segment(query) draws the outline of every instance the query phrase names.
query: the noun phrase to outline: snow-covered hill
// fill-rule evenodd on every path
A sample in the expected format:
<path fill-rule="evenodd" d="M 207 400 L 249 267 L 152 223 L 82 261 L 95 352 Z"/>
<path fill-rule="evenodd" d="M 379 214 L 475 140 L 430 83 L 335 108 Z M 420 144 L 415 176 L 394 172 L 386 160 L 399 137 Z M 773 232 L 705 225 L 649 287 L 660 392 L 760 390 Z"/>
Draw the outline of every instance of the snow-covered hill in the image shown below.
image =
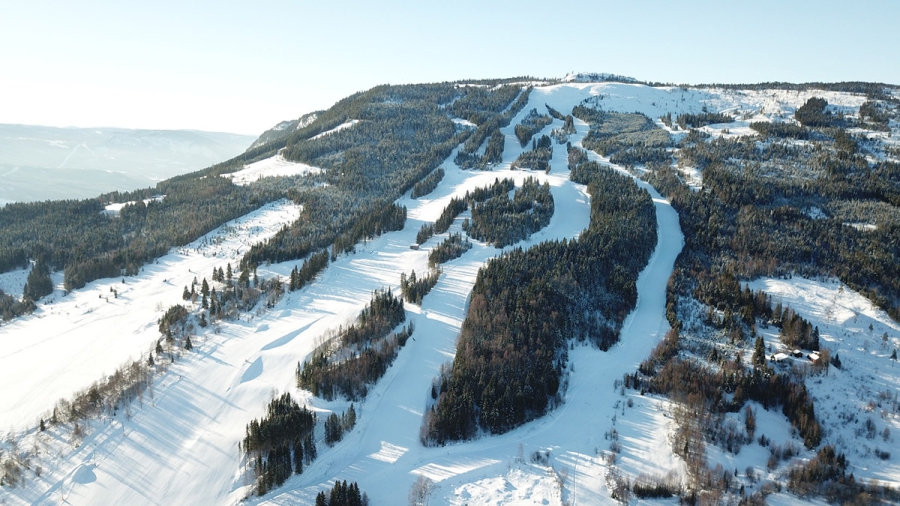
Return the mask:
<path fill-rule="evenodd" d="M 235 504 L 249 496 L 252 486 L 237 446 L 250 419 L 261 416 L 269 399 L 285 391 L 323 415 L 347 409 L 348 401 L 326 402 L 295 386 L 294 371 L 328 332 L 352 320 L 369 301 L 373 289 L 398 288 L 401 272 L 426 272 L 428 254 L 447 234 L 432 237 L 418 249 L 410 248 L 422 223 L 435 221 L 451 198 L 509 176 L 519 184 L 530 176 L 549 183 L 557 207 L 548 227 L 512 247 L 529 247 L 545 240 L 577 237 L 589 224 L 590 201 L 585 187 L 570 182 L 565 150 L 555 146 L 549 173 L 509 170 L 522 150 L 513 129 L 532 108 L 552 107 L 565 113 L 584 101 L 608 111 L 642 112 L 654 119 L 668 112 L 728 111 L 737 117 L 733 124 L 703 127 L 713 134 L 747 128 L 751 120 L 785 119 L 808 98 L 807 93 L 659 88 L 620 82 L 571 81 L 534 89 L 524 110 L 505 129 L 504 161 L 492 171 L 462 171 L 453 162 L 455 150 L 442 165 L 447 174 L 433 193 L 419 199 L 402 198 L 397 202 L 409 209 L 405 228 L 362 244 L 354 254 L 340 256 L 309 286 L 286 295 L 275 306 L 199 331 L 194 349 L 158 376 L 151 392 L 127 413 L 86 422 L 79 437 L 64 423 L 39 433 L 37 425 L 58 398 L 88 386 L 127 360 L 139 358 L 159 334 L 155 323 L 163 310 L 180 299 L 183 287 L 229 262 L 235 265 L 249 245 L 270 236 L 299 215 L 299 208 L 285 201 L 260 209 L 159 260 L 134 278 L 100 280 L 64 297 L 59 293 L 41 303 L 37 312 L 1 329 L 0 366 L 0 426 L 12 429 L 2 451 L 26 456 L 30 467 L 19 487 L 0 489 L 0 502 L 15 504 Z M 677 483 L 684 478 L 684 464 L 671 449 L 672 418 L 670 401 L 619 388 L 623 374 L 633 373 L 667 331 L 664 290 L 684 241 L 676 212 L 651 186 L 640 182 L 653 196 L 659 228 L 657 248 L 638 281 L 638 306 L 625 322 L 620 343 L 607 352 L 576 345 L 569 351 L 568 386 L 561 406 L 546 416 L 506 434 L 431 449 L 420 445 L 419 430 L 434 376 L 453 358 L 469 295 L 480 266 L 503 251 L 479 242 L 460 258 L 445 264 L 438 284 L 420 305 L 405 306 L 417 329 L 387 373 L 357 407 L 357 427 L 332 448 L 321 444 L 317 461 L 268 495 L 247 500 L 252 504 L 308 504 L 337 480 L 356 481 L 374 504 L 405 504 L 411 487 L 423 476 L 431 483 L 431 504 L 612 504 L 611 492 L 621 477 L 666 476 Z M 870 308 L 846 287 L 798 280 L 762 280 L 757 283 L 821 327 L 824 339 L 835 343 L 849 366 L 811 387 L 817 397 L 831 396 L 825 419 L 837 426 L 842 412 L 864 409 L 885 390 L 896 390 L 897 378 L 880 336 L 883 331 L 895 347 L 900 326 Z M 900 468 L 868 455 L 876 448 L 896 448 L 893 436 L 853 449 L 853 424 L 827 435 L 858 459 L 859 475 L 900 483 Z M 249 165 L 232 176 L 236 182 L 312 171 L 316 168 L 290 163 L 276 157 Z M 785 442 L 795 438 L 781 413 L 759 413 L 759 431 Z M 736 457 L 714 454 L 710 458 L 742 471 L 767 456 L 750 447 Z M 286 277 L 299 261 L 259 267 L 259 278 Z M 831 94 L 828 102 L 852 112 L 865 98 L 850 94 Z M 872 407 L 877 426 L 900 430 L 895 413 L 882 415 Z M 589 127 L 578 119 L 569 141 L 579 147 Z M 12 287 L 25 277 L 22 270 L 5 281 Z M 459 232 L 465 212 L 448 231 Z M 797 500 L 786 494 L 775 497 L 786 504 Z M 555 119 L 542 133 L 564 125 Z M 862 389 L 867 393 L 861 402 L 852 398 Z"/>

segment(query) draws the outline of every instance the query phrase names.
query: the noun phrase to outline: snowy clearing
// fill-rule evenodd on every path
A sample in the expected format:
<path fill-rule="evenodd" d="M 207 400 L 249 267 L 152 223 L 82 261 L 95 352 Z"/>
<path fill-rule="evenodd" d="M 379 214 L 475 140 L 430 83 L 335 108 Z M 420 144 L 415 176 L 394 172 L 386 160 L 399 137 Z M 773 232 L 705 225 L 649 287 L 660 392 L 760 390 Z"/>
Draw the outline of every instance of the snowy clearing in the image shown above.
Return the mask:
<path fill-rule="evenodd" d="M 321 173 L 323 169 L 305 164 L 300 162 L 294 162 L 286 160 L 281 154 L 277 154 L 269 158 L 246 165 L 243 170 L 221 175 L 224 177 L 231 179 L 234 184 L 239 185 L 247 185 L 267 177 L 277 177 L 292 176 Z"/>

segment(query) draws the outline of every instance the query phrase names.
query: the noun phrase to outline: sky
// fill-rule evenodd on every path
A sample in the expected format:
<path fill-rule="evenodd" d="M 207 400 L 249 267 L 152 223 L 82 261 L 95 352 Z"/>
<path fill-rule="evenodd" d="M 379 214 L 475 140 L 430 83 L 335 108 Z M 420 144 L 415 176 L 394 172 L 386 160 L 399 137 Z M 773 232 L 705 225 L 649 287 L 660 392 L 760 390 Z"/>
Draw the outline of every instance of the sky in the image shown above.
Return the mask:
<path fill-rule="evenodd" d="M 0 122 L 59 126 L 210 130 L 256 135 L 280 122 L 329 106 L 350 94 L 379 85 L 515 76 L 560 77 L 571 71 L 616 73 L 648 81 L 692 84 L 717 83 L 875 81 L 900 85 L 900 45 L 897 41 L 896 22 L 900 17 L 900 2 L 889 0 L 859 1 L 637 1 L 482 1 L 424 2 L 420 0 L 372 2 L 263 0 L 252 2 L 193 0 L 120 1 L 28 1 L 7 1 L 0 9 Z"/>

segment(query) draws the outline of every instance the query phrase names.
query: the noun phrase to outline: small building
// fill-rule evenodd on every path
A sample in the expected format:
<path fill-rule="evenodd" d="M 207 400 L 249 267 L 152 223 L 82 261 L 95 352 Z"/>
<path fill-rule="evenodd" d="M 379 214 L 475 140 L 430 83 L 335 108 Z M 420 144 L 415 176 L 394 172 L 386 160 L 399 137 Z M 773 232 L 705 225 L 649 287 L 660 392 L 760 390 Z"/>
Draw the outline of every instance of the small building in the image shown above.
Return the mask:
<path fill-rule="evenodd" d="M 778 363 L 782 362 L 787 359 L 789 355 L 785 353 L 777 353 L 772 355 L 771 354 L 770 361 L 772 361 Z"/>
<path fill-rule="evenodd" d="M 419 244 L 412 244 L 409 246 L 411 250 L 419 250 Z"/>
<path fill-rule="evenodd" d="M 792 352 L 793 357 L 798 358 L 802 358 L 803 356 L 803 355 L 802 351 L 798 349 L 794 349 Z"/>
<path fill-rule="evenodd" d="M 806 357 L 814 364 L 818 364 L 820 360 L 820 355 L 816 352 L 812 352 Z"/>

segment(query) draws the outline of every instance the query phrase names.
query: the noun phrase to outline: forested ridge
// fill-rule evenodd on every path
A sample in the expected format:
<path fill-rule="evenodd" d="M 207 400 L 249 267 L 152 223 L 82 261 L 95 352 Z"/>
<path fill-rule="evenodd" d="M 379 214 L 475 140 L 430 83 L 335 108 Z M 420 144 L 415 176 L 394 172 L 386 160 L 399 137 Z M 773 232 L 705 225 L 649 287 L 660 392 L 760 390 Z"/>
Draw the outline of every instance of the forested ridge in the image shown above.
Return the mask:
<path fill-rule="evenodd" d="M 427 411 L 422 431 L 422 440 L 427 444 L 443 444 L 449 441 L 473 438 L 480 432 L 503 433 L 543 414 L 558 401 L 566 359 L 566 342 L 571 336 L 590 340 L 603 350 L 615 343 L 622 322 L 636 302 L 635 279 L 648 260 L 656 239 L 655 211 L 648 194 L 627 177 L 589 162 L 572 174 L 573 180 L 587 185 L 591 196 L 591 224 L 578 240 L 545 242 L 526 250 L 516 249 L 488 262 L 479 272 L 457 346 L 457 353 L 452 366 L 437 382 L 440 387 L 433 390 L 434 405 Z"/>
<path fill-rule="evenodd" d="M 455 126 L 450 115 L 468 118 L 493 130 L 511 118 L 510 102 L 523 97 L 522 86 L 507 84 L 492 89 L 443 83 L 427 85 L 381 86 L 344 98 L 304 127 L 208 169 L 162 181 L 153 189 L 111 193 L 89 200 L 9 204 L 0 211 L 0 273 L 25 266 L 35 260 L 53 270 L 65 270 L 66 289 L 76 289 L 95 279 L 137 274 L 143 265 L 166 253 L 171 247 L 184 245 L 228 221 L 280 198 L 288 198 L 303 206 L 301 217 L 266 243 L 253 246 L 239 266 L 253 268 L 262 263 L 301 259 L 331 247 L 332 257 L 351 250 L 359 240 L 402 228 L 406 210 L 391 204 L 449 156 L 451 150 L 472 135 L 472 130 Z M 245 164 L 272 156 L 279 151 L 286 159 L 300 161 L 325 169 L 324 173 L 302 177 L 267 178 L 247 186 L 236 186 L 226 178 L 212 177 L 242 169 Z M 7 320 L 34 308 L 30 298 L 21 302 L 5 294 L 0 297 L 0 309 Z M 107 202 L 129 202 L 116 217 L 101 212 Z M 359 121 L 353 127 L 319 136 L 351 120 Z"/>

